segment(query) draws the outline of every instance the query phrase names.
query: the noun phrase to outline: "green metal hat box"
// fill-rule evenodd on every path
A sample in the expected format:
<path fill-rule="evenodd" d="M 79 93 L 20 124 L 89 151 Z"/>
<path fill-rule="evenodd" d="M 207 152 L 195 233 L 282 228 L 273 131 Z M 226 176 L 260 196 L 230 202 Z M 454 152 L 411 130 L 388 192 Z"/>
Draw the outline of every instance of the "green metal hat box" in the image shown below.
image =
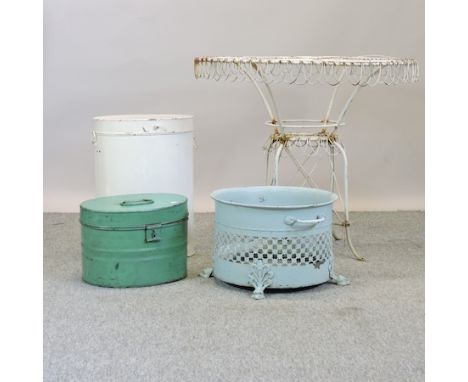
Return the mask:
<path fill-rule="evenodd" d="M 154 285 L 182 279 L 187 275 L 187 200 L 183 195 L 158 193 L 160 194 L 138 194 L 103 197 L 84 201 L 80 206 L 80 213 L 82 248 L 82 277 L 85 282 L 95 285 L 109 287 L 134 287 Z"/>

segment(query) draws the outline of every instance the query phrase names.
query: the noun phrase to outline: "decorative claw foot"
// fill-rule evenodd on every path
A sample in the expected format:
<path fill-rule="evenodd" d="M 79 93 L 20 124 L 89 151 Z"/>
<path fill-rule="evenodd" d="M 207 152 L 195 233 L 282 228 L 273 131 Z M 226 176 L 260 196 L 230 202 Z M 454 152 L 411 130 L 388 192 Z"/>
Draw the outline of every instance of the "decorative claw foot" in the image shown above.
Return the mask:
<path fill-rule="evenodd" d="M 204 269 L 199 273 L 199 276 L 204 278 L 208 278 L 213 276 L 213 269 L 212 267 L 208 267 Z"/>
<path fill-rule="evenodd" d="M 341 275 L 336 275 L 335 273 L 331 273 L 329 282 L 333 283 L 340 286 L 345 286 L 350 284 L 350 282 L 348 279 Z"/>
<path fill-rule="evenodd" d="M 334 229 L 332 232 L 332 233 L 334 240 L 339 241 L 337 240 L 342 240 L 342 239 L 335 231 Z"/>
<path fill-rule="evenodd" d="M 252 265 L 251 273 L 250 271 L 249 276 L 249 283 L 255 288 L 253 293 L 251 296 L 252 298 L 257 300 L 265 298 L 264 293 L 265 288 L 272 284 L 273 278 L 273 273 L 268 265 L 264 265 L 260 259 L 257 263 Z"/>

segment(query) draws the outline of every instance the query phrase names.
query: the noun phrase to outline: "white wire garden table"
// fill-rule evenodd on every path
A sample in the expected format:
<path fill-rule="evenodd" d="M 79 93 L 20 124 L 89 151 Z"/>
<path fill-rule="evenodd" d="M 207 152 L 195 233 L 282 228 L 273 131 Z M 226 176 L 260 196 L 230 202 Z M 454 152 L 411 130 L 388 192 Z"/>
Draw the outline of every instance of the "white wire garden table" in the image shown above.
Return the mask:
<path fill-rule="evenodd" d="M 403 59 L 384 56 L 358 56 L 354 57 L 334 56 L 296 56 L 292 57 L 280 56 L 245 56 L 243 57 L 197 57 L 194 61 L 195 77 L 216 80 L 238 81 L 249 80 L 254 84 L 264 103 L 269 116 L 266 125 L 274 129 L 265 146 L 267 154 L 267 184 L 279 185 L 279 161 L 286 155 L 292 162 L 303 178 L 303 185 L 314 186 L 310 171 L 307 167 L 311 157 L 320 149 L 325 149 L 330 161 L 331 177 L 331 191 L 337 192 L 343 206 L 343 212 L 334 211 L 338 220 L 336 224 L 343 227 L 349 248 L 357 259 L 364 260 L 358 253 L 353 245 L 350 234 L 348 179 L 348 161 L 345 149 L 338 135 L 339 130 L 345 125 L 344 118 L 352 102 L 362 87 L 370 87 L 381 84 L 394 85 L 417 82 L 419 75 L 418 63 L 413 59 Z M 314 119 L 282 119 L 271 86 L 280 83 L 295 85 L 316 84 L 327 84 L 333 87 L 331 97 L 323 117 Z M 332 119 L 332 112 L 338 90 L 346 82 L 354 88 L 336 117 Z M 341 193 L 336 173 L 335 158 L 339 154 L 343 162 L 343 193 Z M 270 172 L 270 157 L 274 154 L 273 167 Z M 299 159 L 297 153 L 299 147 L 304 155 Z M 335 240 L 340 237 L 334 232 Z"/>

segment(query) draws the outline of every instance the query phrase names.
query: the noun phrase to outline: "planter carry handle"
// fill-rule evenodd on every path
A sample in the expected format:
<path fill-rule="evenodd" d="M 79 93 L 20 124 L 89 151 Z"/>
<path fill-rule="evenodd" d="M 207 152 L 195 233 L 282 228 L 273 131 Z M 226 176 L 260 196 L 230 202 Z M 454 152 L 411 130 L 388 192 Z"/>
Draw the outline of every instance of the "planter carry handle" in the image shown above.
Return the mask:
<path fill-rule="evenodd" d="M 286 225 L 293 226 L 310 226 L 312 227 L 324 221 L 326 217 L 317 216 L 317 219 L 307 220 L 298 219 L 292 216 L 288 216 L 284 218 L 284 222 Z"/>

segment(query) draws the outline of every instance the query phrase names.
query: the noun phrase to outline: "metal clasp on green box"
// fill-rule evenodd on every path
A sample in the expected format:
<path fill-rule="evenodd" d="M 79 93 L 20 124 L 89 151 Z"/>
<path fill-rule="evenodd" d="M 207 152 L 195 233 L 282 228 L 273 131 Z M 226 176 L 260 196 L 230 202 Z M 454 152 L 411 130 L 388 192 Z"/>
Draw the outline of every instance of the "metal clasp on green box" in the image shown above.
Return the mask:
<path fill-rule="evenodd" d="M 155 285 L 182 279 L 187 275 L 187 198 L 181 195 L 157 193 L 158 194 L 138 194 L 103 197 L 84 201 L 80 206 L 80 213 L 82 248 L 82 277 L 85 282 L 95 285 L 109 287 L 135 287 Z"/>

